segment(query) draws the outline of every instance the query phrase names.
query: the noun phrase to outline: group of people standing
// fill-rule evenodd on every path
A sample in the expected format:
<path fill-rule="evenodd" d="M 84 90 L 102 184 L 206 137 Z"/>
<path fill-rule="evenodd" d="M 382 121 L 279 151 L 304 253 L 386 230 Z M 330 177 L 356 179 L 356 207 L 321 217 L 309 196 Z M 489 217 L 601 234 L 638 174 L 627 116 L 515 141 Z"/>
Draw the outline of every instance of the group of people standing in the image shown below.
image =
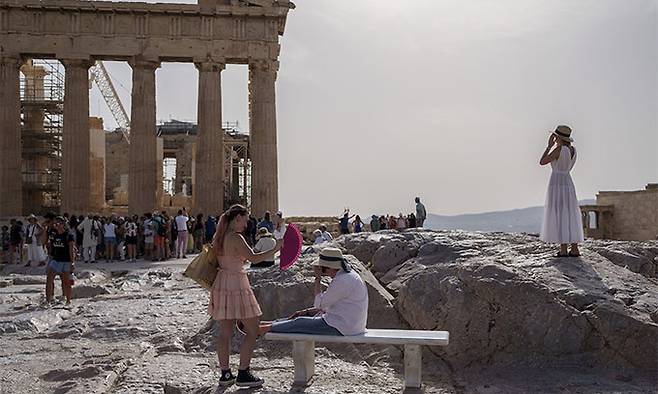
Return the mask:
<path fill-rule="evenodd" d="M 62 216 L 66 230 L 71 234 L 74 240 L 76 258 L 87 263 L 95 263 L 103 258 L 108 262 L 129 260 L 133 261 L 141 257 L 152 260 L 165 260 L 173 257 L 184 258 L 189 253 L 199 252 L 205 243 L 209 243 L 213 236 L 216 228 L 216 218 L 212 216 L 204 217 L 203 213 L 190 218 L 183 207 L 174 218 L 165 211 L 129 216 L 100 216 L 96 215 L 78 216 L 65 214 Z M 30 215 L 27 219 L 28 225 L 23 225 L 22 221 L 12 219 L 9 226 L 3 226 L 1 235 L 4 263 L 20 264 L 26 256 L 27 265 L 45 265 L 47 258 L 46 250 L 47 238 L 45 230 L 47 218 L 40 223 L 36 215 Z M 23 249 L 27 249 L 27 256 L 23 255 Z M 47 215 L 54 218 L 54 214 Z"/>
<path fill-rule="evenodd" d="M 370 227 L 370 231 L 374 232 L 387 229 L 396 230 L 403 230 L 411 228 L 422 228 L 427 217 L 426 209 L 419 197 L 415 197 L 416 208 L 416 212 L 404 215 L 400 212 L 398 216 L 392 215 L 372 215 L 369 223 Z M 349 209 L 345 209 L 344 213 L 338 222 L 341 235 L 366 231 L 366 224 L 359 215 L 350 215 Z"/>

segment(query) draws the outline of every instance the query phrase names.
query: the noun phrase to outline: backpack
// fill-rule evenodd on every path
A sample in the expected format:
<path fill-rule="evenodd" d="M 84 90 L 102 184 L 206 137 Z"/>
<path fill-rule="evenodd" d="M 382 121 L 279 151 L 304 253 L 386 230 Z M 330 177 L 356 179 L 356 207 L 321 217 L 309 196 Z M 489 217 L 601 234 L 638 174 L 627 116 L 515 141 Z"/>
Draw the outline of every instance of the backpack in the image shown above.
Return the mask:
<path fill-rule="evenodd" d="M 155 222 L 157 225 L 157 234 L 160 236 L 166 236 L 166 229 L 165 224 L 160 221 L 155 221 Z"/>

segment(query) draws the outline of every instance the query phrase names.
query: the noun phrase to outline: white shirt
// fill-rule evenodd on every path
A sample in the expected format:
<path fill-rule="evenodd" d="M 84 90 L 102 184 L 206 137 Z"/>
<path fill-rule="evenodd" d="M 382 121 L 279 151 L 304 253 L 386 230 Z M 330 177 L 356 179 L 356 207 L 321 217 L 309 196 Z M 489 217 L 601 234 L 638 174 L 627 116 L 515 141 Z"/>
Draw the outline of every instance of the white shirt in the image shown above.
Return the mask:
<path fill-rule="evenodd" d="M 328 231 L 324 231 L 323 233 L 322 231 L 322 237 L 326 243 L 327 242 L 332 241 L 333 239 L 332 235 Z"/>
<path fill-rule="evenodd" d="M 315 297 L 314 307 L 325 311 L 322 316 L 329 325 L 335 328 L 344 335 L 356 335 L 364 333 L 366 330 L 368 307 L 368 292 L 366 286 L 360 276 L 354 270 L 347 272 L 340 270 L 333 279 L 327 289 Z"/>
<path fill-rule="evenodd" d="M 176 227 L 177 231 L 181 232 L 182 231 L 187 231 L 187 223 L 189 219 L 187 216 L 182 215 L 178 215 L 175 219 L 176 223 Z"/>
<path fill-rule="evenodd" d="M 104 236 L 107 237 L 116 237 L 115 230 L 116 226 L 114 223 L 104 224 Z"/>
<path fill-rule="evenodd" d="M 268 236 L 266 237 L 262 237 L 259 239 L 254 247 L 254 252 L 259 253 L 268 251 L 272 250 L 276 246 L 276 242 L 274 238 Z"/>
<path fill-rule="evenodd" d="M 285 224 L 282 224 L 279 228 L 275 228 L 273 232 L 273 235 L 276 240 L 284 239 L 283 238 L 284 236 L 287 228 Z"/>

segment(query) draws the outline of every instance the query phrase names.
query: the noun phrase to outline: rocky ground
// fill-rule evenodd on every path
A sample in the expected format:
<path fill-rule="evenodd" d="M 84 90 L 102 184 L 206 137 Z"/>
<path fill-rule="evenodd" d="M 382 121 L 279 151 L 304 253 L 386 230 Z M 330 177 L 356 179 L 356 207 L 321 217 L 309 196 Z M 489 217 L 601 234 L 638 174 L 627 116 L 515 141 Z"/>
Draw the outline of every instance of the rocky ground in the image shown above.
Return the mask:
<path fill-rule="evenodd" d="M 592 241 L 585 244 L 581 259 L 553 259 L 553 252 L 531 235 L 414 230 L 400 233 L 390 231 L 341 237 L 334 243 L 352 256 L 350 261 L 368 284 L 370 298 L 369 327 L 395 327 L 450 330 L 452 343 L 446 348 L 424 348 L 423 393 L 624 392 L 653 393 L 656 389 L 658 330 L 658 281 L 656 277 L 658 243 Z M 216 356 L 213 351 L 213 326 L 206 317 L 207 293 L 181 274 L 190 259 L 156 263 L 78 264 L 73 305 L 68 310 L 61 304 L 47 309 L 41 304 L 45 280 L 43 269 L 5 266 L 0 274 L 0 393 L 219 393 Z M 267 380 L 262 393 L 304 392 L 313 393 L 396 393 L 402 391 L 402 354 L 398 347 L 319 344 L 316 353 L 316 376 L 310 388 L 291 387 L 293 376 L 290 344 L 259 340 L 252 368 Z M 311 252 L 289 271 L 281 272 L 274 267 L 249 274 L 266 319 L 283 316 L 312 302 L 312 274 L 308 264 L 316 257 Z M 236 334 L 233 345 L 236 351 L 241 338 Z M 237 354 L 230 358 L 234 368 L 237 364 Z"/>

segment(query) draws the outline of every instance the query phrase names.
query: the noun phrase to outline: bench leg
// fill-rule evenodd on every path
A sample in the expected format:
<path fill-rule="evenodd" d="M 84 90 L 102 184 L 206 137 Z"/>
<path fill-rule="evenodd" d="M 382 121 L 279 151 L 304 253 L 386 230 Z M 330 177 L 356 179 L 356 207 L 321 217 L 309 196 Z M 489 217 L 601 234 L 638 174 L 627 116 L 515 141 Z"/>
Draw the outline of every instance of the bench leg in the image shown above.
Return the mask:
<path fill-rule="evenodd" d="M 404 345 L 404 377 L 405 388 L 413 388 L 417 389 L 421 387 L 422 354 L 420 345 Z"/>
<path fill-rule="evenodd" d="M 314 374 L 314 359 L 315 341 L 293 341 L 293 351 L 294 373 L 294 385 L 299 386 L 307 386 L 310 382 Z"/>

